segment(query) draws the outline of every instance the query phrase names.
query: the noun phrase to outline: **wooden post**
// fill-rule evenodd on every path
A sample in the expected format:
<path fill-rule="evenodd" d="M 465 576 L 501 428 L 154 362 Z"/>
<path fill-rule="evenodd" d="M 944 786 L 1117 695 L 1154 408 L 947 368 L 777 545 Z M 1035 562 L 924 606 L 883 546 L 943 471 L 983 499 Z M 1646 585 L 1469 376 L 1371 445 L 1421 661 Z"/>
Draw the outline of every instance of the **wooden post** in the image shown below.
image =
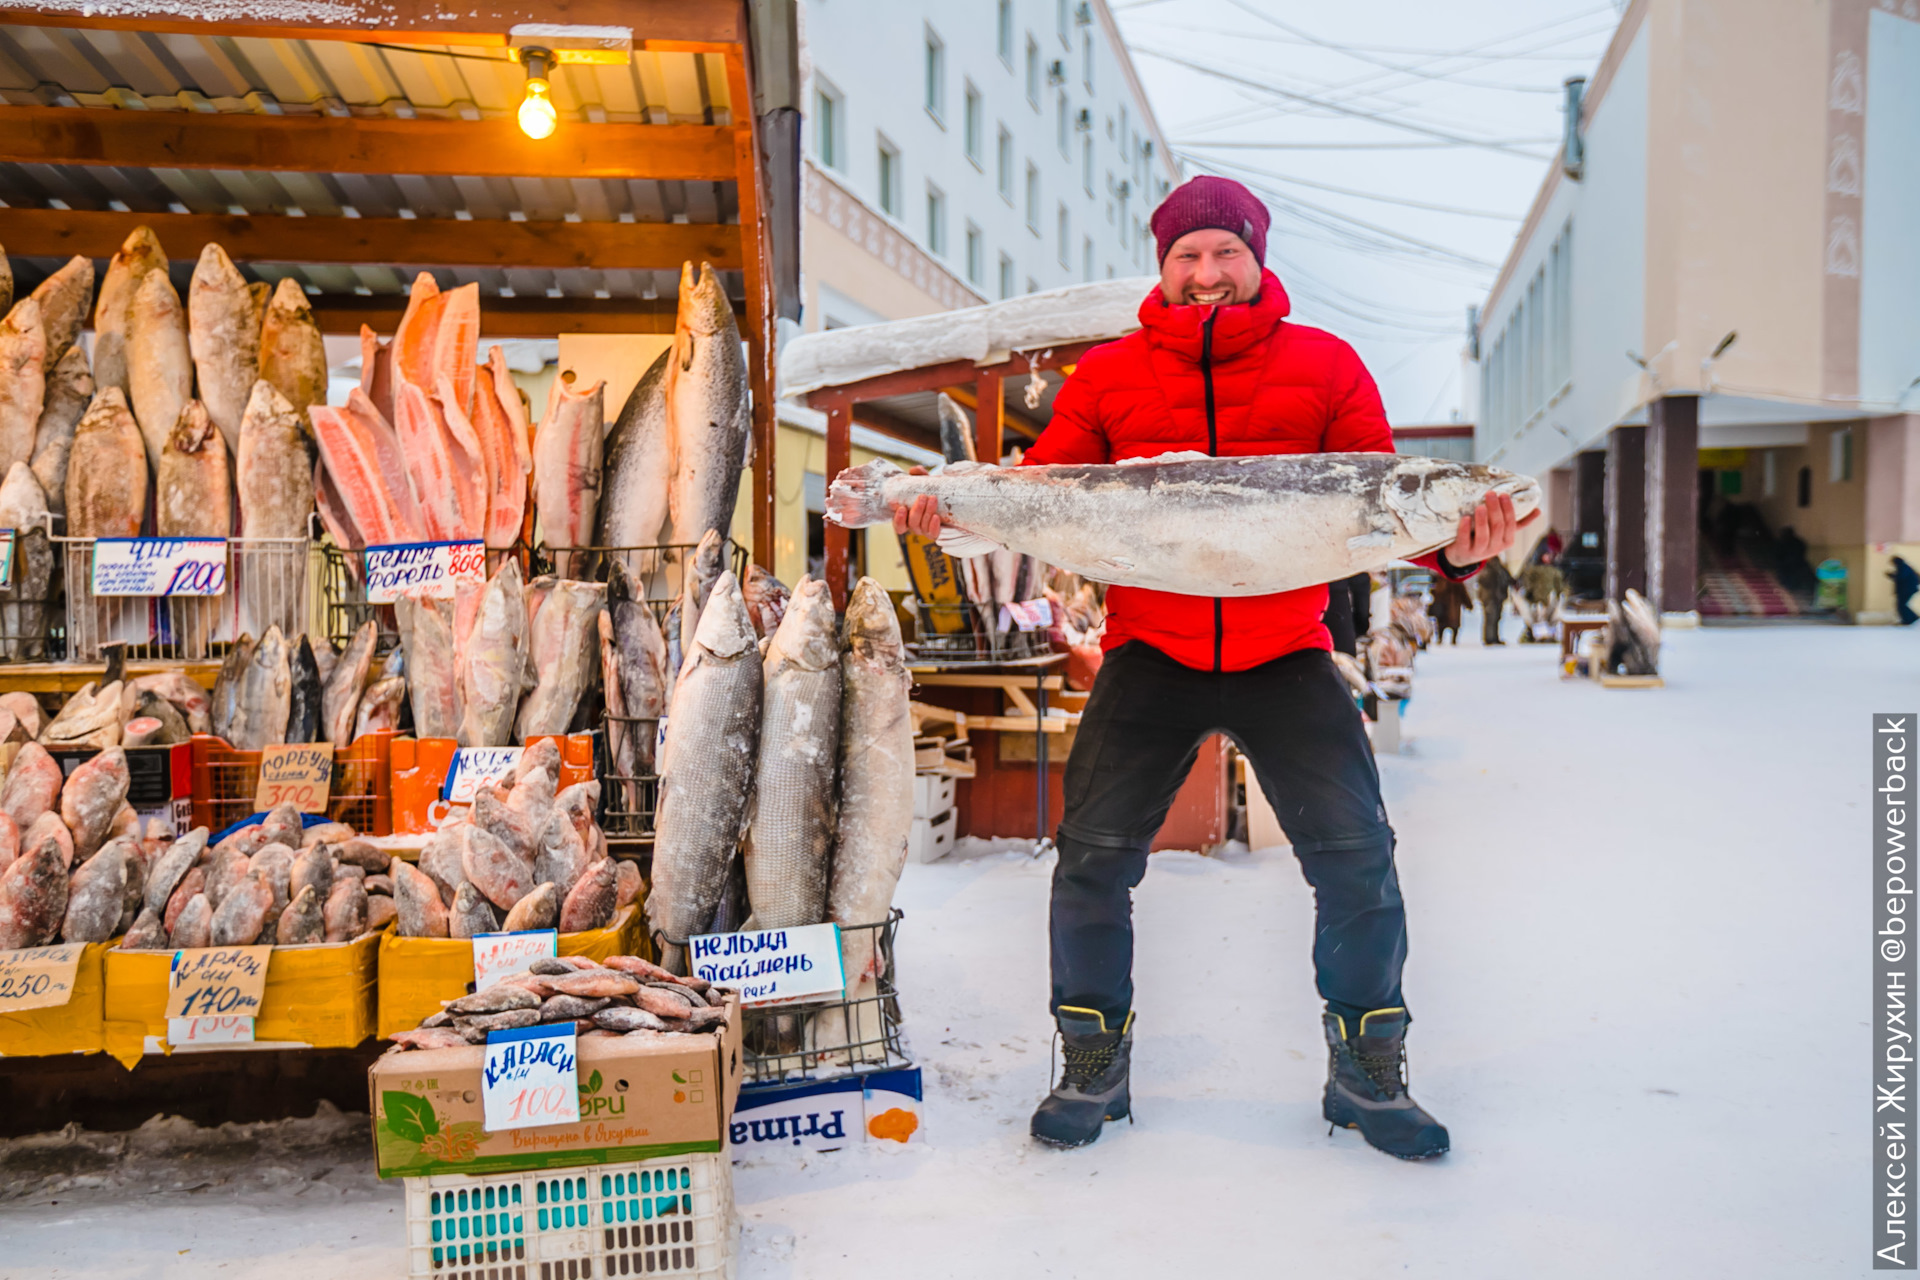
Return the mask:
<path fill-rule="evenodd" d="M 1605 591 L 1609 600 L 1623 600 L 1625 591 L 1632 588 L 1644 594 L 1647 588 L 1646 503 L 1646 428 L 1641 426 L 1614 427 L 1609 436 L 1605 475 L 1607 567 Z"/>
<path fill-rule="evenodd" d="M 850 465 L 850 440 L 852 420 L 852 403 L 836 396 L 827 408 L 825 482 L 830 486 L 836 476 Z M 832 521 L 824 521 L 825 558 L 824 572 L 836 609 L 844 612 L 847 596 L 847 569 L 850 532 Z"/>
<path fill-rule="evenodd" d="M 1004 453 L 1003 438 L 1005 405 L 1002 374 L 982 372 L 976 381 L 976 449 L 979 461 L 997 466 Z"/>
<path fill-rule="evenodd" d="M 1656 611 L 1690 613 L 1696 606 L 1698 492 L 1698 396 L 1668 395 L 1654 401 L 1650 407 L 1646 444 L 1645 508 L 1648 597 Z"/>
<path fill-rule="evenodd" d="M 726 57 L 731 113 L 738 126 L 734 135 L 735 171 L 740 213 L 742 261 L 745 284 L 752 414 L 752 477 L 751 534 L 753 561 L 771 572 L 774 559 L 774 461 L 776 437 L 774 330 L 768 229 L 765 220 L 755 120 L 747 79 L 744 48 L 736 46 Z"/>

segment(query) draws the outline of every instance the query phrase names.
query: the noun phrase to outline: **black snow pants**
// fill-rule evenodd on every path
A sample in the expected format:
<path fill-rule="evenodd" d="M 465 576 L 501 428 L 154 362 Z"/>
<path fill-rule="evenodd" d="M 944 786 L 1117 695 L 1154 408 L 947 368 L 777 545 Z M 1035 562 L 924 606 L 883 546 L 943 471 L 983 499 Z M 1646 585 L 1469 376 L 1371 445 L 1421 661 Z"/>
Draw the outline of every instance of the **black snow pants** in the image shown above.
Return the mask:
<path fill-rule="evenodd" d="M 1239 745 L 1288 838 L 1315 895 L 1317 919 L 1313 953 L 1318 989 L 1328 1008 L 1354 1023 L 1364 1012 L 1402 1006 L 1401 974 L 1407 948 L 1404 910 L 1393 859 L 1394 839 L 1381 799 L 1376 764 L 1348 688 L 1324 650 L 1298 651 L 1247 671 L 1216 673 L 1187 667 L 1138 640 L 1107 654 L 1084 713 L 1064 774 L 1064 808 L 1051 901 L 1052 1005 L 1098 1009 L 1112 1026 L 1132 1007 L 1132 892 L 1145 875 L 1149 847 L 1207 736 L 1223 732 Z"/>

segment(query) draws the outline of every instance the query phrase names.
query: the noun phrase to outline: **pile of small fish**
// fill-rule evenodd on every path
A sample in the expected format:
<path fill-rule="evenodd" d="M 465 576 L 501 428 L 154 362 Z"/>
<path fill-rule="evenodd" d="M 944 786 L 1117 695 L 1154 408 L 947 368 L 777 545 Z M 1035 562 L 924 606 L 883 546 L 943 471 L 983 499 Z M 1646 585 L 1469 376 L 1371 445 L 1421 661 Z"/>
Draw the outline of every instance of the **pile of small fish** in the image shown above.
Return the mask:
<path fill-rule="evenodd" d="M 174 744 L 187 741 L 193 733 L 209 733 L 211 704 L 206 691 L 182 672 L 174 671 L 131 678 L 115 677 L 87 683 L 67 699 L 56 715 L 48 716 L 35 696 L 24 692 L 0 693 L 0 742 L 37 742 L 49 747 L 76 749 Z"/>
<path fill-rule="evenodd" d="M 124 930 L 138 904 L 139 888 L 129 888 L 154 850 L 170 839 L 160 824 L 152 821 L 144 838 L 135 811 L 125 802 L 131 781 L 125 751 L 113 745 L 81 764 L 64 780 L 59 763 L 36 741 L 20 746 L 0 792 L 0 951 L 59 942 L 102 942 Z"/>
<path fill-rule="evenodd" d="M 678 977 L 639 957 L 618 955 L 601 962 L 578 956 L 539 959 L 525 972 L 508 977 L 474 993 L 444 1004 L 443 1010 L 424 1019 L 419 1028 L 391 1034 L 398 1052 L 485 1044 L 488 1032 L 540 1025 L 573 1025 L 580 1038 L 662 1033 L 705 1034 L 728 1022 L 724 991 L 696 978 Z"/>
<path fill-rule="evenodd" d="M 903 646 L 893 602 L 873 579 L 860 579 L 847 606 L 843 633 L 824 582 L 803 579 L 763 652 L 738 581 L 722 570 L 704 603 L 674 690 L 661 767 L 662 779 L 648 917 L 665 968 L 683 970 L 688 937 L 738 927 L 724 902 L 737 860 L 742 860 L 753 929 L 797 927 L 829 920 L 863 926 L 885 919 L 904 862 L 912 817 L 913 735 Z M 849 998 L 872 995 L 878 966 L 871 930 L 853 929 L 842 934 Z"/>
<path fill-rule="evenodd" d="M 387 853 L 360 839 L 345 824 L 325 823 L 303 828 L 300 812 L 285 804 L 209 848 L 207 829 L 197 828 L 150 857 L 142 869 L 140 890 L 127 883 L 128 910 L 138 909 L 120 945 L 128 950 L 250 945 L 302 945 L 350 941 L 384 929 L 397 915 L 391 869 L 397 866 Z"/>
<path fill-rule="evenodd" d="M 296 642 L 287 639 L 276 624 L 257 642 L 244 633 L 230 649 L 220 668 L 208 710 L 208 727 L 200 730 L 223 738 L 236 749 L 254 751 L 271 744 L 327 742 L 342 750 L 367 733 L 397 728 L 407 689 L 404 654 L 396 650 L 376 664 L 377 624 L 370 620 L 362 625 L 342 653 L 328 637 L 302 633 Z"/>
<path fill-rule="evenodd" d="M 636 864 L 610 858 L 606 839 L 595 820 L 602 784 L 593 780 L 558 789 L 561 755 L 550 738 L 524 751 L 512 776 L 500 786 L 481 790 L 470 809 L 443 824 L 421 851 L 417 866 L 395 861 L 392 871 L 401 937 L 469 938 L 485 933 L 556 928 L 563 934 L 605 928 L 621 908 L 639 898 L 643 884 Z"/>

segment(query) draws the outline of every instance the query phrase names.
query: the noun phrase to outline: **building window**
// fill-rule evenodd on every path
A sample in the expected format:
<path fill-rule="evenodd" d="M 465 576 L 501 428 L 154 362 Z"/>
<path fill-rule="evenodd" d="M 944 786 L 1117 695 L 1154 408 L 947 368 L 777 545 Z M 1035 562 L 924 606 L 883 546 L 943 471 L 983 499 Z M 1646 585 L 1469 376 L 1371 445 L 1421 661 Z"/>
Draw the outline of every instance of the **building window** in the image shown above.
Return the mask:
<path fill-rule="evenodd" d="M 926 32 L 925 73 L 925 109 L 937 121 L 944 122 L 944 44 L 929 27 Z"/>
<path fill-rule="evenodd" d="M 1833 431 L 1829 438 L 1829 459 L 1830 481 L 1836 483 L 1850 482 L 1853 478 L 1854 467 L 1853 432 L 1851 428 L 1840 428 Z"/>
<path fill-rule="evenodd" d="M 984 261 L 983 237 L 979 228 L 969 220 L 966 228 L 965 261 L 967 280 L 976 287 L 983 285 Z"/>
<path fill-rule="evenodd" d="M 890 216 L 897 218 L 901 216 L 901 164 L 898 149 L 883 137 L 878 141 L 878 189 L 880 209 Z"/>
<path fill-rule="evenodd" d="M 1029 103 L 1038 112 L 1040 105 L 1040 94 L 1041 74 L 1040 51 L 1036 41 L 1029 35 L 1026 42 L 1026 92 Z"/>
<path fill-rule="evenodd" d="M 1015 284 L 1015 269 L 1013 261 L 1006 254 L 1000 254 L 998 264 L 998 295 L 1002 300 L 1014 296 Z"/>
<path fill-rule="evenodd" d="M 1526 364 L 1525 375 L 1526 381 L 1523 405 L 1526 417 L 1530 418 L 1543 408 L 1546 397 L 1546 390 L 1543 366 L 1544 347 L 1543 326 L 1546 313 L 1543 295 L 1545 288 L 1544 270 L 1536 273 L 1528 288 L 1527 299 L 1528 326 L 1523 340 Z"/>
<path fill-rule="evenodd" d="M 927 219 L 926 237 L 928 248 L 937 256 L 945 256 L 947 250 L 946 231 L 946 209 L 944 192 L 929 183 L 926 197 Z"/>
<path fill-rule="evenodd" d="M 1557 395 L 1570 385 L 1572 379 L 1571 358 L 1571 328 L 1572 306 L 1571 273 L 1573 228 L 1569 222 L 1556 242 L 1551 253 L 1552 311 L 1553 336 L 1550 348 L 1551 392 Z"/>
<path fill-rule="evenodd" d="M 1057 95 L 1057 118 L 1056 123 L 1057 145 L 1062 158 L 1071 158 L 1070 146 L 1071 128 L 1070 109 L 1067 96 L 1064 91 Z"/>
<path fill-rule="evenodd" d="M 1094 45 L 1091 33 L 1087 32 L 1082 35 L 1083 86 L 1090 95 L 1094 92 Z"/>
<path fill-rule="evenodd" d="M 1797 478 L 1797 506 L 1803 509 L 1811 506 L 1811 491 L 1812 471 L 1811 467 L 1804 466 L 1798 469 Z"/>
<path fill-rule="evenodd" d="M 963 115 L 963 139 L 966 158 L 977 168 L 981 168 L 982 124 L 983 109 L 981 95 L 972 83 L 965 84 Z"/>
<path fill-rule="evenodd" d="M 1000 196 L 1010 205 L 1014 202 L 1014 160 L 1013 141 L 1007 129 L 1003 126 L 998 129 L 997 148 L 997 185 Z"/>
<path fill-rule="evenodd" d="M 1040 172 L 1034 164 L 1029 162 L 1026 167 L 1025 202 L 1025 214 L 1027 227 L 1037 236 L 1040 231 L 1040 205 L 1041 201 Z"/>
<path fill-rule="evenodd" d="M 1059 265 L 1064 268 L 1070 266 L 1071 228 L 1070 211 L 1063 202 L 1057 208 L 1057 253 Z"/>
<path fill-rule="evenodd" d="M 1013 11 L 1012 0 L 997 0 L 997 51 L 1002 62 L 1011 70 L 1013 66 L 1014 56 Z"/>
<path fill-rule="evenodd" d="M 1082 277 L 1084 281 L 1091 282 L 1095 277 L 1095 253 L 1092 238 L 1083 236 L 1082 249 Z"/>
<path fill-rule="evenodd" d="M 821 83 L 815 90 L 814 143 L 816 157 L 823 167 L 838 170 L 842 163 L 841 133 L 843 128 L 842 99 L 838 91 Z"/>
<path fill-rule="evenodd" d="M 1083 189 L 1088 196 L 1094 195 L 1094 151 L 1092 138 L 1090 134 L 1082 137 L 1082 171 Z"/>

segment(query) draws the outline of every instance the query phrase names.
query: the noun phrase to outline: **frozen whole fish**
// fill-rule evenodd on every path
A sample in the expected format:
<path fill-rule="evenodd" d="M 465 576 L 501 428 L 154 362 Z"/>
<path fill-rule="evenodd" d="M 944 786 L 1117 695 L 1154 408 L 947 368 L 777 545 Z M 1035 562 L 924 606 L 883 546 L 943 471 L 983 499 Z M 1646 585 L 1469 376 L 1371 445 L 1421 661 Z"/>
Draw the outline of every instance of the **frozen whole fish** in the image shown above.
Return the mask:
<path fill-rule="evenodd" d="M 209 944 L 215 946 L 251 945 L 260 937 L 273 903 L 273 893 L 267 883 L 257 875 L 247 874 L 231 885 L 214 913 L 209 925 Z"/>
<path fill-rule="evenodd" d="M 675 333 L 667 379 L 667 405 L 673 465 L 669 496 L 669 544 L 694 544 L 709 530 L 727 531 L 731 527 L 740 481 L 751 442 L 747 368 L 740 335 L 720 278 L 710 265 L 702 263 L 697 278 L 690 262 L 682 268 Z"/>
<path fill-rule="evenodd" d="M 167 440 L 193 392 L 194 372 L 185 310 L 164 269 L 149 271 L 134 289 L 128 314 L 126 351 L 128 389 L 124 394 L 145 444 L 149 467 L 157 468 Z M 101 383 L 98 396 L 119 388 L 109 383 Z"/>
<path fill-rule="evenodd" d="M 392 867 L 399 932 L 404 937 L 449 937 L 449 922 L 447 908 L 432 880 L 411 864 L 396 859 Z"/>
<path fill-rule="evenodd" d="M 130 777 L 126 754 L 122 748 L 114 745 L 78 765 L 66 779 L 60 797 L 61 818 L 73 835 L 76 862 L 85 862 L 105 843 L 109 828 L 125 800 L 130 786 Z"/>
<path fill-rule="evenodd" d="M 500 927 L 507 932 L 518 932 L 553 928 L 559 919 L 561 901 L 554 885 L 549 883 L 538 885 L 521 897 L 507 914 Z"/>
<path fill-rule="evenodd" d="M 69 886 L 68 872 L 58 845 L 49 838 L 21 854 L 0 875 L 0 951 L 47 945 L 55 941 L 65 917 Z"/>
<path fill-rule="evenodd" d="M 323 905 L 314 887 L 309 885 L 303 887 L 280 913 L 275 924 L 275 942 L 280 945 L 305 945 L 327 941 Z"/>
<path fill-rule="evenodd" d="M 566 734 L 582 698 L 591 687 L 598 661 L 598 614 L 605 600 L 605 584 L 563 580 L 554 583 L 551 593 L 532 619 L 527 649 L 538 681 L 520 706 L 515 728 L 522 741 L 537 736 Z"/>
<path fill-rule="evenodd" d="M 323 690 L 321 731 L 339 750 L 350 746 L 354 736 L 355 715 L 377 643 L 378 625 L 370 619 L 357 629 L 345 652 L 334 663 Z"/>
<path fill-rule="evenodd" d="M 617 908 L 618 873 L 615 862 L 610 858 L 603 858 L 594 862 L 567 893 L 558 913 L 558 925 L 561 932 L 568 933 L 604 928 L 610 923 Z"/>
<path fill-rule="evenodd" d="M 742 590 L 744 599 L 758 635 L 763 639 L 772 635 L 776 632 L 784 616 L 791 594 L 788 588 L 774 575 L 757 564 L 748 565 Z"/>
<path fill-rule="evenodd" d="M 660 544 L 667 520 L 672 459 L 666 402 L 667 372 L 672 353 L 664 350 L 632 390 L 607 438 L 602 489 L 595 519 L 594 545 L 613 548 L 651 547 Z M 641 554 L 630 551 L 620 558 L 629 573 L 644 573 Z"/>
<path fill-rule="evenodd" d="M 745 800 L 753 778 L 761 720 L 762 670 L 756 639 L 733 574 L 723 571 L 703 611 L 690 656 L 674 690 L 663 760 L 648 918 L 665 968 L 685 969 L 684 940 L 706 928 L 720 899 L 744 826 Z"/>
<path fill-rule="evenodd" d="M 259 377 L 272 385 L 304 422 L 309 406 L 326 401 L 328 370 L 323 339 L 303 288 L 292 276 L 283 277 L 274 288 L 262 320 L 259 363 Z"/>
<path fill-rule="evenodd" d="M 709 530 L 700 536 L 688 562 L 683 576 L 680 618 L 682 655 L 691 652 L 693 634 L 699 623 L 702 610 L 722 569 L 726 567 L 725 540 L 718 530 Z"/>
<path fill-rule="evenodd" d="M 569 371 L 553 381 L 546 413 L 535 432 L 532 448 L 534 496 L 540 536 L 552 555 L 556 574 L 563 579 L 585 572 L 585 553 L 571 550 L 591 545 L 602 481 L 603 440 L 605 429 L 603 409 L 604 382 L 577 390 Z"/>
<path fill-rule="evenodd" d="M 206 827 L 199 827 L 173 842 L 154 862 L 149 870 L 144 897 L 144 906 L 158 914 L 164 912 L 172 895 L 206 849 L 209 833 Z"/>
<path fill-rule="evenodd" d="M 54 367 L 46 358 L 47 337 L 39 302 L 30 297 L 17 304 L 0 325 L 0 466 L 9 471 L 15 462 L 31 461 L 37 429 L 44 407 L 47 372 Z"/>
<path fill-rule="evenodd" d="M 353 737 L 357 739 L 369 733 L 398 730 L 400 713 L 406 698 L 407 688 L 404 678 L 392 677 L 374 681 L 363 693 L 354 718 Z"/>
<path fill-rule="evenodd" d="M 466 880 L 473 883 L 493 904 L 508 911 L 534 888 L 533 860 L 513 850 L 484 829 L 470 826 L 463 830 L 461 864 Z"/>
<path fill-rule="evenodd" d="M 537 836 L 534 854 L 533 873 L 536 883 L 553 883 L 562 895 L 568 894 L 593 861 L 593 853 L 579 831 L 567 815 L 556 811 L 547 814 Z"/>
<path fill-rule="evenodd" d="M 81 345 L 72 346 L 46 377 L 45 394 L 31 455 L 31 467 L 54 514 L 64 515 L 66 477 L 75 431 L 95 393 L 96 381 L 88 368 L 86 354 Z"/>
<path fill-rule="evenodd" d="M 231 534 L 232 477 L 226 445 L 205 407 L 197 400 L 189 401 L 162 452 L 156 482 L 156 531 L 163 537 L 227 537 Z"/>
<path fill-rule="evenodd" d="M 124 910 L 129 869 L 126 848 L 119 842 L 115 842 L 88 861 L 75 867 L 71 876 L 61 935 L 65 942 L 98 943 L 111 938 Z"/>
<path fill-rule="evenodd" d="M 164 275 L 169 264 L 157 237 L 149 227 L 142 225 L 131 232 L 110 261 L 101 283 L 94 310 L 93 377 L 99 387 L 115 386 L 129 392 L 129 324 L 134 295 L 147 274 L 157 270 Z"/>
<path fill-rule="evenodd" d="M 70 537 L 131 537 L 139 535 L 146 512 L 149 452 L 155 465 L 188 400 L 183 395 L 174 407 L 174 419 L 156 441 L 142 442 L 142 432 L 118 387 L 108 387 L 97 394 L 76 429 L 69 461 L 65 502 Z"/>
<path fill-rule="evenodd" d="M 368 912 L 368 895 L 363 884 L 355 878 L 343 878 L 335 883 L 323 907 L 326 942 L 349 942 L 366 931 Z"/>
<path fill-rule="evenodd" d="M 255 382 L 240 421 L 236 476 L 242 533 L 246 538 L 301 539 L 308 535 L 308 515 L 314 508 L 313 461 L 301 412 L 271 383 L 264 378 Z"/>
<path fill-rule="evenodd" d="M 232 743 L 235 723 L 239 710 L 241 690 L 256 645 L 251 636 L 243 634 L 231 647 L 222 662 L 209 702 L 210 732 Z"/>
<path fill-rule="evenodd" d="M 1453 541 L 1459 521 L 1490 493 L 1509 494 L 1521 519 L 1539 507 L 1540 494 L 1533 479 L 1483 465 L 1380 453 L 1210 457 L 1184 453 L 1115 464 L 1017 467 L 951 465 L 940 475 L 913 476 L 881 459 L 840 473 L 827 499 L 828 516 L 849 529 L 891 521 L 891 506 L 927 493 L 938 497 L 942 516 L 973 540 L 943 534 L 942 545 L 967 554 L 997 544 L 1098 581 L 1210 597 L 1260 595 L 1312 586 L 1430 552 Z"/>
<path fill-rule="evenodd" d="M 471 811 L 472 824 L 487 831 L 517 853 L 528 858 L 535 857 L 539 832 L 533 820 L 510 806 L 492 789 L 484 789 L 475 797 Z M 536 866 L 535 883 L 556 877 L 540 874 Z"/>
<path fill-rule="evenodd" d="M 969 414 L 948 393 L 942 392 L 937 399 L 937 409 L 941 450 L 944 460 L 949 463 L 977 461 L 975 424 Z"/>
<path fill-rule="evenodd" d="M 406 659 L 416 738 L 457 738 L 460 722 L 458 675 L 452 630 L 450 600 L 405 600 L 395 603 L 401 636 L 407 651 Z"/>
<path fill-rule="evenodd" d="M 289 646 L 276 624 L 256 644 L 239 687 L 237 706 L 229 740 L 236 749 L 256 751 L 267 745 L 285 742 L 290 707 L 292 678 Z"/>
<path fill-rule="evenodd" d="M 294 649 L 290 662 L 290 694 L 286 741 L 293 743 L 307 743 L 319 741 L 323 693 L 318 667 L 309 637 L 303 634 Z"/>
<path fill-rule="evenodd" d="M 37 286 L 30 296 L 39 305 L 42 322 L 46 330 L 46 366 L 52 368 L 78 339 L 93 299 L 95 275 L 91 259 L 77 254 Z"/>
<path fill-rule="evenodd" d="M 455 938 L 470 938 L 500 930 L 500 916 L 494 907 L 472 882 L 462 881 L 456 890 L 448 921 L 449 936 Z"/>
<path fill-rule="evenodd" d="M 619 692 L 625 715 L 643 721 L 622 737 L 630 740 L 632 758 L 628 776 L 653 774 L 656 725 L 645 721 L 656 721 L 666 712 L 667 646 L 652 609 L 635 589 L 635 582 L 619 563 L 608 567 L 608 612 Z"/>
<path fill-rule="evenodd" d="M 472 425 L 480 446 L 485 469 L 487 500 L 484 540 L 489 548 L 510 548 L 520 536 L 525 513 L 532 460 L 529 430 L 523 405 L 501 347 L 490 347 L 487 368 L 481 372 L 474 387 Z"/>
<path fill-rule="evenodd" d="M 217 242 L 205 245 L 191 277 L 188 305 L 188 337 L 199 394 L 232 455 L 238 452 L 242 419 L 259 373 L 261 311 L 247 282 Z"/>
<path fill-rule="evenodd" d="M 842 681 L 837 618 L 825 582 L 809 577 L 800 582 L 781 625 L 765 655 L 762 723 L 745 865 L 750 900 L 757 927 L 775 929 L 817 924 L 825 918 L 828 883 L 828 860 L 834 829 L 835 781 L 840 743 Z"/>
<path fill-rule="evenodd" d="M 55 549 L 48 533 L 49 502 L 34 472 L 25 463 L 15 463 L 0 485 L 0 526 L 16 530 L 15 561 L 10 582 L 0 590 L 0 649 L 9 659 L 44 657 L 46 650 L 47 613 L 55 566 Z"/>
<path fill-rule="evenodd" d="M 481 594 L 472 629 L 460 653 L 459 688 L 461 711 L 458 740 L 463 747 L 494 747 L 510 745 L 528 663 L 527 642 L 528 615 L 518 563 L 509 557 L 489 580 Z"/>

